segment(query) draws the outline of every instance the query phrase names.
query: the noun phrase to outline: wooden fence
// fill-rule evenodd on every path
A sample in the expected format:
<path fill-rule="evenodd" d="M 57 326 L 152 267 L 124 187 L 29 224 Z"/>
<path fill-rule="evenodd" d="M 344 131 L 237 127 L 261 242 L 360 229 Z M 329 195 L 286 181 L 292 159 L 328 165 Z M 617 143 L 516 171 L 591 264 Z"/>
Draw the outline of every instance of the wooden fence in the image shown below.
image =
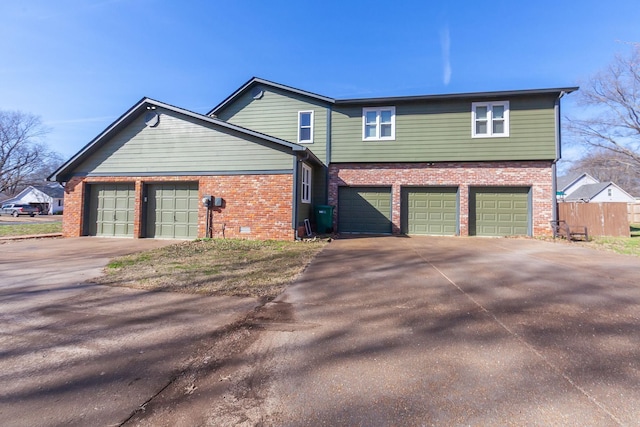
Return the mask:
<path fill-rule="evenodd" d="M 558 204 L 558 219 L 563 220 L 571 226 L 587 226 L 589 236 L 615 236 L 630 237 L 630 227 L 628 209 L 627 203 L 610 202 L 601 203 L 563 202 Z"/>
<path fill-rule="evenodd" d="M 631 203 L 629 204 L 628 205 L 628 210 L 629 222 L 632 224 L 640 224 L 640 203 Z"/>

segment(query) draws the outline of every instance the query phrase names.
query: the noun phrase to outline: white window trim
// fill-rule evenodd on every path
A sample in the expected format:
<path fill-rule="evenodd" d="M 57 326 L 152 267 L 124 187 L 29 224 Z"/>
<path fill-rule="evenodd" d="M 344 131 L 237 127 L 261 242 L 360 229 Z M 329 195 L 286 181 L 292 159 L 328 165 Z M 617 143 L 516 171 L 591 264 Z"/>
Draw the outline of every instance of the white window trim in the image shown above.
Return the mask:
<path fill-rule="evenodd" d="M 391 106 L 385 107 L 370 107 L 362 109 L 362 141 L 378 141 L 395 140 L 395 136 L 396 126 L 395 121 L 396 115 L 396 111 L 395 107 Z M 387 137 L 380 137 L 381 133 L 381 111 L 391 110 L 391 136 Z M 376 112 L 376 137 L 366 137 L 366 112 Z"/>
<path fill-rule="evenodd" d="M 302 168 L 301 191 L 301 203 L 311 203 L 311 187 L 312 171 L 311 167 L 306 164 L 302 163 Z"/>
<path fill-rule="evenodd" d="M 509 137 L 510 129 L 510 112 L 509 101 L 496 101 L 492 102 L 472 102 L 472 137 L 476 138 Z M 493 106 L 504 106 L 504 133 L 493 133 Z M 476 134 L 476 107 L 487 107 L 487 134 Z"/>
<path fill-rule="evenodd" d="M 313 143 L 314 127 L 314 110 L 306 110 L 304 111 L 298 111 L 298 143 L 309 144 Z M 310 140 L 301 140 L 301 131 L 302 127 L 301 122 L 301 118 L 302 114 L 310 114 Z"/>

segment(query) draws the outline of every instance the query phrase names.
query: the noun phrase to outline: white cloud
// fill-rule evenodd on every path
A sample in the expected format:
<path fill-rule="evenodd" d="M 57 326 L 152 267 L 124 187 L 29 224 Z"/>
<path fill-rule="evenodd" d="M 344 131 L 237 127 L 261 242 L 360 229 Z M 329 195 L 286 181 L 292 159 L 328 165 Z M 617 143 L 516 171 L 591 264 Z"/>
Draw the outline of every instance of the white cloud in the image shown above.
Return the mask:
<path fill-rule="evenodd" d="M 440 41 L 442 53 L 443 67 L 443 83 L 446 85 L 450 84 L 452 71 L 450 60 L 450 51 L 451 45 L 450 34 L 448 25 L 446 25 L 444 29 L 440 33 Z"/>

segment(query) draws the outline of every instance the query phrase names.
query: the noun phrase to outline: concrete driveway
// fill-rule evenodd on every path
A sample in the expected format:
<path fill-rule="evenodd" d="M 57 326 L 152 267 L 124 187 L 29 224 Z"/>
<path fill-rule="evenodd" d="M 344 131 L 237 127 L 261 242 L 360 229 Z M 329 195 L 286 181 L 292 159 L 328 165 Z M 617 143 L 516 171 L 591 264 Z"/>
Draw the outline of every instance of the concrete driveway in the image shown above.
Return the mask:
<path fill-rule="evenodd" d="M 85 282 L 98 275 L 109 259 L 115 256 L 175 243 L 169 240 L 77 238 L 2 242 L 0 246 L 0 424 L 10 426 L 58 426 L 62 425 L 93 426 L 120 425 L 171 382 L 179 372 L 187 366 L 197 346 L 207 345 L 221 327 L 236 320 L 258 305 L 255 299 L 243 298 L 207 297 L 166 293 L 152 293 L 129 289 L 95 285 Z"/>
<path fill-rule="evenodd" d="M 640 259 L 595 251 L 573 244 L 514 239 L 385 237 L 333 241 L 313 263 L 296 285 L 290 287 L 271 307 L 289 315 L 268 326 L 245 361 L 255 365 L 253 384 L 265 384 L 252 392 L 263 411 L 244 416 L 266 425 L 313 426 L 548 425 L 591 426 L 640 425 Z M 237 416 L 223 421 L 230 425 L 243 419 Z"/>

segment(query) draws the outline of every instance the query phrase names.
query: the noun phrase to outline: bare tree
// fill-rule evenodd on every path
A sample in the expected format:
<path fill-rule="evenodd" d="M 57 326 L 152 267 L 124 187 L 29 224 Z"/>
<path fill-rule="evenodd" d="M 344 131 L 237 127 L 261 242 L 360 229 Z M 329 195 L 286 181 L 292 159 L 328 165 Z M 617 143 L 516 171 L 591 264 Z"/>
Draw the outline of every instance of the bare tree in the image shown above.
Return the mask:
<path fill-rule="evenodd" d="M 60 163 L 60 155 L 50 151 L 44 143 L 43 138 L 48 132 L 41 122 L 40 117 L 17 111 L 0 111 L 0 191 L 9 194 L 13 194 L 25 186 L 45 179 L 47 171 L 54 169 L 54 165 Z"/>
<path fill-rule="evenodd" d="M 591 78 L 581 89 L 577 94 L 577 104 L 584 108 L 580 113 L 580 118 L 567 118 L 567 129 L 574 142 L 579 142 L 597 150 L 604 150 L 616 154 L 615 161 L 635 169 L 640 168 L 640 48 L 639 44 L 634 44 L 630 56 L 617 55 L 609 66 Z"/>

